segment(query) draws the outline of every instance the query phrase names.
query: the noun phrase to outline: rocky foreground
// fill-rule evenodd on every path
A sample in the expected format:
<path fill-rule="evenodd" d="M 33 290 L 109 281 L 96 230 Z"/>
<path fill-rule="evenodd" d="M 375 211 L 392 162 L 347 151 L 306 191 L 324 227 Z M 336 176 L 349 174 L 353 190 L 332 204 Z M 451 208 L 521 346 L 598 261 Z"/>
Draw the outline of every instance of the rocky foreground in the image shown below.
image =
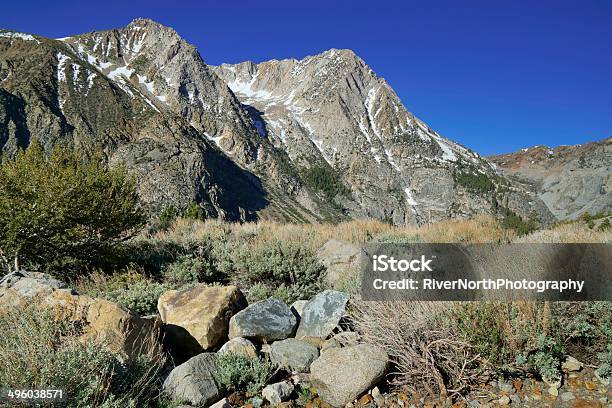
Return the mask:
<path fill-rule="evenodd" d="M 346 322 L 348 295 L 334 290 L 323 291 L 309 300 L 296 301 L 291 307 L 273 297 L 250 305 L 236 286 L 197 286 L 183 290 L 166 292 L 158 300 L 159 315 L 142 317 L 112 302 L 79 294 L 64 283 L 42 273 L 30 272 L 15 272 L 0 279 L 0 308 L 14 308 L 25 302 L 35 302 L 58 313 L 63 318 L 81 322 L 85 326 L 83 338 L 96 337 L 104 340 L 110 349 L 126 359 L 137 358 L 146 339 L 158 339 L 173 358 L 174 365 L 168 368 L 163 384 L 163 392 L 182 406 L 245 407 L 274 406 L 291 407 L 298 403 L 310 407 L 423 407 L 488 407 L 502 405 L 538 407 L 605 407 L 612 396 L 610 381 L 596 376 L 593 369 L 570 357 L 563 363 L 564 381 L 541 382 L 533 378 L 517 378 L 509 380 L 492 380 L 482 385 L 478 391 L 457 402 L 450 399 L 390 390 L 388 380 L 392 379 L 390 359 L 386 351 L 375 344 L 362 343 L 359 333 L 352 332 Z M 279 368 L 271 380 L 255 397 L 239 392 L 227 393 L 216 378 L 217 359 L 228 353 L 253 357 L 261 356 Z M 312 390 L 306 399 L 297 395 L 298 390 Z"/>

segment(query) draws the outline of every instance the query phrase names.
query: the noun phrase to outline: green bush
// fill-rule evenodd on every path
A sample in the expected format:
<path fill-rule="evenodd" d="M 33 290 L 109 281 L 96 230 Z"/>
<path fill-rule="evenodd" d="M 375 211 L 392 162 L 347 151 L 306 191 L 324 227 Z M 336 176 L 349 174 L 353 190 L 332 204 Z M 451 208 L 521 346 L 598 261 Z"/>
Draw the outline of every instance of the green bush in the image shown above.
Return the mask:
<path fill-rule="evenodd" d="M 257 394 L 267 383 L 275 372 L 276 366 L 268 361 L 264 361 L 257 357 L 251 357 L 235 353 L 225 353 L 217 357 L 216 364 L 215 380 L 229 391 L 246 391 L 252 395 Z"/>
<path fill-rule="evenodd" d="M 607 350 L 604 352 L 598 354 L 599 366 L 596 372 L 601 378 L 608 379 L 612 379 L 612 343 L 607 345 Z"/>
<path fill-rule="evenodd" d="M 18 151 L 14 159 L 4 159 L 0 165 L 0 246 L 6 255 L 24 263 L 39 265 L 64 277 L 73 277 L 79 269 L 103 264 L 116 257 L 118 245 L 131 237 L 144 225 L 145 218 L 139 208 L 135 179 L 128 177 L 124 167 L 106 168 L 102 163 L 100 155 L 85 160 L 80 152 L 66 147 L 55 147 L 47 157 L 38 142 L 33 141 L 25 151 Z"/>
<path fill-rule="evenodd" d="M 100 293 L 99 296 L 124 306 L 142 315 L 153 314 L 157 312 L 157 302 L 161 294 L 173 288 L 172 286 L 168 284 L 155 282 L 150 280 L 140 280 L 126 287 Z"/>
<path fill-rule="evenodd" d="M 250 288 L 259 283 L 259 291 L 267 288 L 278 288 L 278 291 L 282 291 L 281 298 L 288 302 L 310 297 L 316 294 L 322 287 L 325 269 L 319 262 L 315 254 L 309 249 L 296 243 L 273 240 L 253 244 L 237 243 L 228 243 L 218 246 L 213 252 L 216 266 L 219 271 L 233 278 L 239 286 Z"/>
<path fill-rule="evenodd" d="M 610 223 L 610 219 L 606 219 L 602 222 L 601 222 L 597 228 L 598 231 L 604 232 L 611 229 L 612 228 L 612 224 Z"/>
<path fill-rule="evenodd" d="M 503 217 L 502 223 L 502 227 L 506 229 L 512 229 L 520 236 L 529 234 L 537 230 L 539 227 L 538 221 L 532 218 L 525 220 L 510 209 L 504 207 L 501 212 Z"/>
<path fill-rule="evenodd" d="M 174 206 L 170 205 L 163 208 L 159 215 L 159 221 L 158 228 L 162 230 L 168 229 L 177 218 L 179 215 L 179 211 Z"/>
<path fill-rule="evenodd" d="M 535 349 L 529 351 L 525 354 L 517 356 L 517 362 L 523 362 L 535 369 L 540 375 L 543 378 L 554 380 L 561 378 L 561 365 L 564 354 L 563 349 L 556 339 L 540 333 L 536 340 Z"/>
<path fill-rule="evenodd" d="M 306 170 L 304 174 L 304 178 L 307 183 L 317 190 L 323 193 L 328 199 L 333 200 L 338 195 L 347 195 L 349 192 L 348 188 L 344 185 L 336 172 L 329 166 L 315 165 Z"/>
<path fill-rule="evenodd" d="M 204 258 L 188 255 L 183 255 L 167 267 L 164 280 L 173 285 L 182 285 L 196 283 L 211 283 L 223 281 L 225 278 L 223 274 L 218 273 L 214 266 L 211 262 Z"/>
<path fill-rule="evenodd" d="M 491 179 L 486 174 L 480 173 L 474 173 L 464 172 L 458 171 L 453 174 L 454 181 L 458 184 L 464 187 L 469 190 L 483 193 L 487 193 L 495 190 L 495 185 Z"/>
<path fill-rule="evenodd" d="M 103 344 L 92 340 L 83 341 L 80 337 L 82 328 L 79 324 L 65 320 L 57 320 L 50 312 L 35 305 L 30 305 L 18 310 L 0 311 L 0 354 L 3 360 L 3 367 L 0 371 L 0 383 L 5 387 L 24 389 L 33 388 L 43 388 L 64 389 L 67 399 L 53 405 L 63 407 L 99 407 L 155 406 L 159 391 L 159 381 L 158 374 L 165 362 L 158 349 L 127 362 L 108 351 Z"/>

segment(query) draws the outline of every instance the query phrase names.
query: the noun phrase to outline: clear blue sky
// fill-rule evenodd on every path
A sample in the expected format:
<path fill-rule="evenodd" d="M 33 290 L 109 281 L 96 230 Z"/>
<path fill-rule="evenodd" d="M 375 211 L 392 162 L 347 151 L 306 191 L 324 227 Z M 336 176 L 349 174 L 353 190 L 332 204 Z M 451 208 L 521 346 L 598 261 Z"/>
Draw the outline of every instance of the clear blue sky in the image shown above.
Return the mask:
<path fill-rule="evenodd" d="M 612 136 L 612 0 L 551 1 L 547 0 L 479 1 L 392 1 L 381 0 L 359 1 L 185 1 L 128 0 L 82 1 L 29 1 L 4 1 L 0 15 L 0 27 L 58 37 L 89 31 L 123 26 L 136 17 L 148 17 L 174 28 L 189 41 L 196 44 L 205 61 L 211 64 L 248 60 L 259 61 L 309 55 L 334 47 L 352 49 L 395 89 L 407 108 L 443 135 L 485 154 L 504 152 L 535 144 L 574 144 Z"/>

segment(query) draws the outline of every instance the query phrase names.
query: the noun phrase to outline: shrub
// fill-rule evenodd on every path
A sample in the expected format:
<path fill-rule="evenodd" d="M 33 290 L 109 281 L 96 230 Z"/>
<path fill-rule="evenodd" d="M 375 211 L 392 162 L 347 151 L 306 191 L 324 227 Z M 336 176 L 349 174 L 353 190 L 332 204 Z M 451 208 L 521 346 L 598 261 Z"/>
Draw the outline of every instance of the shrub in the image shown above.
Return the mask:
<path fill-rule="evenodd" d="M 100 296 L 124 306 L 142 315 L 153 314 L 157 312 L 157 302 L 161 294 L 172 288 L 170 285 L 148 280 L 141 280 L 126 287 L 100 293 Z"/>
<path fill-rule="evenodd" d="M 608 218 L 601 222 L 597 228 L 598 231 L 604 232 L 610 230 L 612 227 L 612 225 L 609 218 Z"/>
<path fill-rule="evenodd" d="M 445 302 L 367 301 L 355 301 L 351 303 L 350 317 L 355 328 L 366 342 L 379 345 L 387 351 L 394 366 L 392 384 L 420 393 L 425 390 L 432 395 L 452 395 L 462 394 L 481 381 L 480 358 L 474 349 L 452 326 L 440 325 L 434 317 L 446 311 L 452 305 Z"/>
<path fill-rule="evenodd" d="M 159 215 L 159 223 L 158 228 L 164 230 L 170 227 L 172 223 L 176 220 L 179 215 L 179 211 L 174 206 L 170 205 L 163 208 Z"/>
<path fill-rule="evenodd" d="M 167 267 L 165 274 L 165 281 L 173 285 L 182 285 L 196 283 L 200 282 L 207 283 L 219 282 L 224 280 L 224 276 L 215 269 L 211 262 L 201 257 L 187 255 L 183 255 Z"/>
<path fill-rule="evenodd" d="M 453 175 L 454 181 L 458 184 L 466 188 L 466 189 L 478 192 L 485 193 L 495 190 L 495 185 L 491 179 L 486 174 L 480 173 L 456 172 Z"/>
<path fill-rule="evenodd" d="M 509 209 L 504 207 L 502 210 L 503 219 L 502 223 L 502 227 L 507 229 L 511 229 L 515 231 L 518 236 L 526 235 L 531 233 L 537 230 L 539 226 L 537 220 L 532 218 L 525 220 L 520 216 L 515 213 Z"/>
<path fill-rule="evenodd" d="M 561 378 L 561 374 L 560 369 L 563 356 L 563 349 L 554 338 L 547 336 L 544 333 L 537 336 L 535 348 L 534 350 L 529 351 L 525 354 L 517 356 L 517 362 L 524 362 L 533 368 L 539 373 L 541 377 L 551 380 L 557 380 Z"/>
<path fill-rule="evenodd" d="M 328 166 L 316 165 L 306 170 L 304 177 L 305 181 L 314 188 L 322 193 L 330 200 L 334 199 L 338 194 L 347 195 L 349 192 L 348 188 L 343 184 L 340 178 L 332 168 Z"/>
<path fill-rule="evenodd" d="M 235 353 L 225 353 L 218 356 L 216 362 L 216 366 L 215 379 L 229 391 L 246 391 L 252 395 L 257 394 L 268 382 L 275 372 L 276 367 L 270 361 L 264 361 L 257 357 L 251 357 Z"/>
<path fill-rule="evenodd" d="M 0 165 L 0 245 L 6 254 L 17 261 L 43 266 L 46 270 L 61 271 L 62 275 L 72 275 L 80 268 L 98 265 L 115 258 L 118 245 L 135 234 L 144 225 L 144 218 L 139 208 L 135 180 L 127 176 L 125 168 L 121 166 L 109 169 L 102 164 L 99 155 L 85 160 L 78 151 L 64 147 L 55 147 L 47 158 L 39 143 L 34 140 L 25 151 L 19 151 L 13 160 L 4 160 Z"/>
<path fill-rule="evenodd" d="M 604 352 L 598 354 L 598 358 L 600 364 L 596 372 L 599 377 L 606 379 L 612 379 L 612 343 L 607 345 L 607 350 Z"/>
<path fill-rule="evenodd" d="M 132 267 L 128 267 L 125 271 L 119 272 L 111 275 L 95 272 L 86 277 L 80 278 L 77 282 L 76 288 L 82 293 L 95 297 L 105 298 L 128 308 L 142 315 L 152 314 L 156 312 L 158 298 L 162 293 L 175 287 L 166 283 L 159 283 L 145 276 L 142 272 L 137 270 Z"/>
<path fill-rule="evenodd" d="M 246 244 L 224 245 L 215 251 L 215 260 L 217 268 L 228 275 L 233 277 L 240 286 L 251 287 L 256 284 L 271 288 L 284 288 L 279 290 L 286 292 L 282 297 L 286 302 L 292 302 L 301 298 L 308 298 L 316 294 L 322 286 L 325 269 L 319 262 L 313 251 L 297 243 L 273 240 L 258 242 L 252 245 Z"/>
<path fill-rule="evenodd" d="M 159 391 L 159 381 L 158 374 L 165 362 L 162 354 L 156 346 L 150 345 L 147 350 L 141 357 L 125 362 L 107 350 L 103 344 L 91 339 L 84 341 L 80 338 L 81 328 L 79 324 L 65 320 L 57 320 L 50 312 L 35 305 L 29 305 L 18 311 L 10 310 L 0 312 L 0 353 L 3 357 L 3 368 L 0 372 L 0 384 L 13 388 L 59 388 L 65 391 L 67 399 L 53 406 L 80 407 L 97 407 L 154 406 L 156 396 Z"/>

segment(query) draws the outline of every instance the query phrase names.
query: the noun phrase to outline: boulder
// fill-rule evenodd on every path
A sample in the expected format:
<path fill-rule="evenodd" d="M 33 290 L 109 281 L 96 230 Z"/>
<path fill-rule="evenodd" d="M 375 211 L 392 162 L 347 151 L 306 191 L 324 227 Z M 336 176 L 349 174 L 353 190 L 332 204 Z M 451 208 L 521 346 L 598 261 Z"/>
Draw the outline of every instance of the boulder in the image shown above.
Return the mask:
<path fill-rule="evenodd" d="M 234 314 L 247 306 L 246 298 L 236 286 L 211 287 L 200 285 L 192 288 L 178 291 L 174 290 L 163 293 L 158 300 L 158 309 L 162 320 L 165 324 L 165 330 L 166 340 L 172 348 L 179 349 L 187 356 L 218 347 L 227 337 L 229 321 Z"/>
<path fill-rule="evenodd" d="M 326 402 L 335 407 L 343 407 L 374 386 L 383 378 L 386 373 L 388 365 L 388 355 L 382 348 L 369 344 L 359 344 L 354 346 L 330 349 L 313 362 L 311 366 L 310 380 L 317 389 L 320 397 Z"/>
<path fill-rule="evenodd" d="M 267 385 L 262 391 L 262 397 L 269 401 L 272 406 L 276 406 L 282 402 L 288 400 L 290 396 L 294 389 L 294 385 L 287 381 Z"/>
<path fill-rule="evenodd" d="M 250 357 L 257 357 L 257 352 L 255 347 L 252 342 L 244 338 L 240 337 L 235 338 L 231 339 L 227 342 L 220 348 L 218 352 L 219 354 L 230 353 L 241 354 Z"/>
<path fill-rule="evenodd" d="M 347 282 L 359 274 L 363 264 L 367 260 L 367 256 L 361 247 L 349 242 L 332 239 L 326 242 L 317 252 L 317 257 L 320 263 L 326 267 L 327 271 L 326 280 L 328 285 L 335 289 L 339 289 Z"/>
<path fill-rule="evenodd" d="M 157 347 L 160 323 L 157 319 L 144 318 L 122 306 L 107 300 L 81 295 L 74 295 L 70 290 L 60 289 L 54 291 L 42 299 L 41 304 L 53 310 L 59 317 L 77 321 L 84 325 L 83 339 L 95 339 L 104 343 L 109 350 L 129 358 L 134 358 Z"/>
<path fill-rule="evenodd" d="M 294 372 L 305 373 L 309 371 L 312 362 L 319 357 L 319 351 L 317 347 L 302 341 L 294 339 L 288 339 L 272 343 L 271 347 L 270 360 L 281 367 L 286 368 Z"/>
<path fill-rule="evenodd" d="M 324 341 L 321 346 L 321 353 L 331 348 L 338 347 L 343 347 L 348 346 L 355 345 L 359 343 L 359 334 L 355 332 L 344 331 L 336 334 L 329 339 Z"/>
<path fill-rule="evenodd" d="M 93 339 L 101 342 L 111 351 L 118 354 L 126 359 L 134 358 L 157 347 L 160 324 L 155 320 L 142 318 L 126 308 L 110 301 L 78 294 L 64 283 L 44 273 L 32 272 L 16 272 L 8 275 L 0 280 L 0 304 L 3 308 L 10 304 L 19 305 L 25 302 L 33 302 L 49 311 L 59 319 L 65 319 L 75 322 L 83 326 L 82 340 Z"/>
<path fill-rule="evenodd" d="M 291 336 L 295 332 L 295 328 L 297 324 L 297 319 L 285 303 L 277 299 L 271 298 L 251 305 L 233 316 L 230 321 L 229 330 L 229 338 L 243 337 L 256 340 L 260 342 L 270 342 L 284 339 Z"/>
<path fill-rule="evenodd" d="M 221 396 L 221 390 L 214 377 L 216 357 L 216 353 L 202 353 L 190 359 L 184 363 L 174 368 L 163 383 L 163 390 L 173 401 L 186 402 L 195 406 L 208 406 L 218 401 Z"/>
<path fill-rule="evenodd" d="M 0 281 L 0 307 L 16 306 L 23 302 L 30 301 L 34 296 L 42 297 L 56 290 L 63 289 L 68 289 L 68 287 L 64 282 L 60 281 L 45 273 L 35 272 L 18 271 L 7 274 Z M 70 290 L 72 294 L 76 294 L 74 290 Z"/>
<path fill-rule="evenodd" d="M 290 309 L 294 314 L 298 320 L 298 322 L 301 318 L 305 306 L 308 302 L 308 300 L 296 300 L 290 307 Z"/>
<path fill-rule="evenodd" d="M 329 336 L 338 325 L 345 312 L 346 304 L 349 298 L 348 294 L 332 290 L 327 290 L 318 294 L 305 305 L 302 317 L 296 334 L 296 338 L 319 344 Z"/>

